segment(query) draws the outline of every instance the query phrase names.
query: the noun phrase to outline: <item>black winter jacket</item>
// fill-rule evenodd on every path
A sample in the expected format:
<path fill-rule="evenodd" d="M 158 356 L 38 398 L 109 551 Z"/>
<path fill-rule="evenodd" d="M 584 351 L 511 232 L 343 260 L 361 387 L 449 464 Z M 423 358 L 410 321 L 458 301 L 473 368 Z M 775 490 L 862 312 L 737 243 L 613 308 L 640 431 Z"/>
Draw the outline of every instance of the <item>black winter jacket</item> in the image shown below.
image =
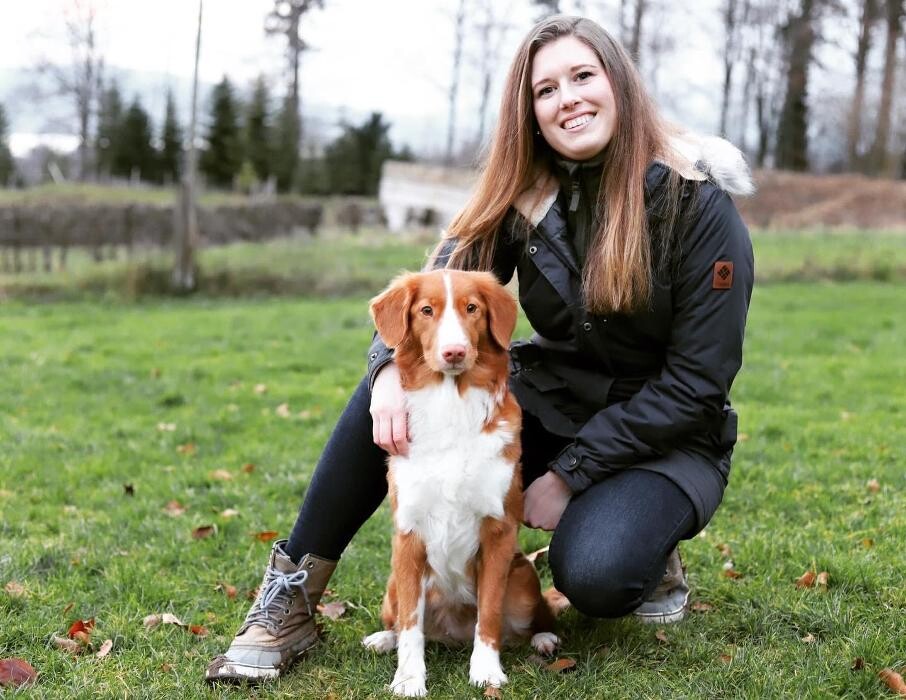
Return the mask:
<path fill-rule="evenodd" d="M 749 234 L 728 194 L 709 181 L 699 183 L 696 194 L 686 200 L 692 209 L 678 234 L 682 254 L 667 277 L 656 281 L 648 310 L 632 314 L 591 315 L 583 306 L 580 269 L 568 226 L 568 198 L 554 178 L 549 176 L 521 196 L 504 221 L 492 269 L 503 284 L 518 274 L 520 303 L 535 332 L 531 340 L 514 343 L 511 349 L 511 388 L 523 409 L 537 416 L 548 431 L 574 439 L 550 465 L 576 494 L 619 470 L 635 467 L 653 469 L 672 479 L 689 497 L 696 509 L 699 530 L 710 518 L 722 498 L 729 471 L 729 454 L 736 440 L 737 417 L 728 400 L 731 384 L 741 365 L 744 329 L 753 283 L 753 255 Z M 646 174 L 646 201 L 650 217 L 657 216 L 656 204 L 667 174 L 666 166 L 655 162 Z M 369 351 L 369 374 L 372 385 L 378 370 L 392 359 L 392 352 L 376 337 Z M 445 265 L 456 244 L 450 239 L 435 261 L 436 268 Z M 527 241 L 519 233 L 518 216 L 530 223 Z"/>

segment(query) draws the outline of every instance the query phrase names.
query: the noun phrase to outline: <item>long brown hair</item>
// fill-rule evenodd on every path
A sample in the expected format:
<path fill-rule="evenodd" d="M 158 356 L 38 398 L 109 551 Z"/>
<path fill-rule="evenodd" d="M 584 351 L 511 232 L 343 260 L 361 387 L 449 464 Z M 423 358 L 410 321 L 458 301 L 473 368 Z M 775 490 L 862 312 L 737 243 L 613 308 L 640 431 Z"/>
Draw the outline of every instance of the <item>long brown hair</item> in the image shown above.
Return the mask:
<path fill-rule="evenodd" d="M 599 228 L 592 235 L 583 272 L 583 293 L 586 307 L 594 313 L 631 312 L 647 305 L 650 299 L 655 259 L 666 258 L 653 250 L 645 204 L 645 174 L 652 161 L 661 160 L 671 166 L 677 157 L 669 146 L 670 128 L 663 122 L 646 91 L 633 62 L 621 45 L 597 23 L 584 18 L 558 15 L 542 20 L 529 32 L 518 49 L 509 70 L 503 92 L 499 117 L 485 165 L 469 203 L 450 225 L 446 236 L 457 238 L 457 247 L 450 260 L 452 266 L 464 266 L 467 260 L 475 261 L 481 269 L 489 269 L 503 219 L 515 199 L 549 171 L 555 154 L 537 130 L 531 86 L 531 72 L 534 56 L 541 47 L 563 37 L 573 36 L 585 43 L 598 57 L 613 88 L 616 105 L 616 128 L 604 151 L 603 170 L 597 205 Z M 670 168 L 665 194 L 658 199 L 662 231 L 671 231 L 680 210 L 681 179 L 675 170 Z M 658 247 L 669 248 L 669 236 L 658 236 Z"/>

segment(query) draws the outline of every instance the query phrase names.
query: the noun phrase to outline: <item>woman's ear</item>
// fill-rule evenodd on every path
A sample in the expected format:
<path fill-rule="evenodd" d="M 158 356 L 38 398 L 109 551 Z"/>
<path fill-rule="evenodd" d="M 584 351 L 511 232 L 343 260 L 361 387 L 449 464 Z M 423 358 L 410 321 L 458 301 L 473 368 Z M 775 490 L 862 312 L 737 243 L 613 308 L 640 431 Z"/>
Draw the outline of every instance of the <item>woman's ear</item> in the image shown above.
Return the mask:
<path fill-rule="evenodd" d="M 395 348 L 402 343 L 408 331 L 409 325 L 409 309 L 414 293 L 412 275 L 404 274 L 393 280 L 386 290 L 370 301 L 370 312 L 380 337 L 388 347 Z"/>

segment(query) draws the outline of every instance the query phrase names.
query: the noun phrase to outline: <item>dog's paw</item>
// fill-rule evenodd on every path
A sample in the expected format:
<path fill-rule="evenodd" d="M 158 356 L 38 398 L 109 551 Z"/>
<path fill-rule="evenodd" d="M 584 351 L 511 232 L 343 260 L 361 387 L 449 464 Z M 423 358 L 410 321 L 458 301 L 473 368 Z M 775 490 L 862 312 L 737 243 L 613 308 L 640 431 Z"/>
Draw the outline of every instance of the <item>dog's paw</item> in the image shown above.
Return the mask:
<path fill-rule="evenodd" d="M 532 636 L 530 644 L 539 654 L 547 656 L 553 654 L 559 646 L 560 642 L 559 638 L 555 634 L 548 632 L 541 632 Z"/>
<path fill-rule="evenodd" d="M 397 648 L 397 634 L 392 630 L 385 630 L 366 636 L 362 641 L 363 646 L 381 654 L 389 652 Z"/>
<path fill-rule="evenodd" d="M 422 672 L 410 673 L 401 669 L 398 669 L 390 685 L 390 689 L 395 695 L 403 697 L 427 697 L 426 678 L 426 672 Z"/>
<path fill-rule="evenodd" d="M 471 655 L 469 677 L 470 683 L 476 686 L 489 686 L 500 687 L 507 683 L 508 679 L 500 664 L 499 652 L 483 642 L 477 641 Z"/>

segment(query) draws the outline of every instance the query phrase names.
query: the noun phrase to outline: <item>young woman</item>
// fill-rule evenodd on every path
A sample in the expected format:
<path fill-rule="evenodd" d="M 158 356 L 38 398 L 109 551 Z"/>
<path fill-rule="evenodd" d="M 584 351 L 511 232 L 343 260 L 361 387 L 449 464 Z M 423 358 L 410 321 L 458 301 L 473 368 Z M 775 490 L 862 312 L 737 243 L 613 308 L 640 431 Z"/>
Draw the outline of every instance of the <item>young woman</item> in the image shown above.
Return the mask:
<path fill-rule="evenodd" d="M 752 189 L 738 151 L 718 139 L 691 143 L 669 128 L 657 114 L 628 55 L 608 33 L 588 19 L 559 16 L 543 20 L 525 37 L 510 68 L 488 161 L 470 202 L 452 224 L 432 264 L 491 270 L 505 283 L 518 272 L 520 302 L 536 335 L 512 347 L 512 387 L 524 411 L 523 456 L 526 524 L 553 532 L 549 556 L 555 584 L 583 614 L 614 618 L 634 612 L 640 619 L 664 623 L 682 619 L 689 593 L 676 543 L 701 531 L 718 507 L 728 478 L 737 419 L 728 401 L 729 388 L 741 364 L 744 327 L 754 277 L 750 238 L 727 192 Z M 289 540 L 275 545 L 259 595 L 228 651 L 209 664 L 207 680 L 275 678 L 317 640 L 313 611 L 344 548 L 386 495 L 385 456 L 407 451 L 406 406 L 392 354 L 377 338 L 370 349 L 368 374 L 353 395 L 322 455 Z"/>

